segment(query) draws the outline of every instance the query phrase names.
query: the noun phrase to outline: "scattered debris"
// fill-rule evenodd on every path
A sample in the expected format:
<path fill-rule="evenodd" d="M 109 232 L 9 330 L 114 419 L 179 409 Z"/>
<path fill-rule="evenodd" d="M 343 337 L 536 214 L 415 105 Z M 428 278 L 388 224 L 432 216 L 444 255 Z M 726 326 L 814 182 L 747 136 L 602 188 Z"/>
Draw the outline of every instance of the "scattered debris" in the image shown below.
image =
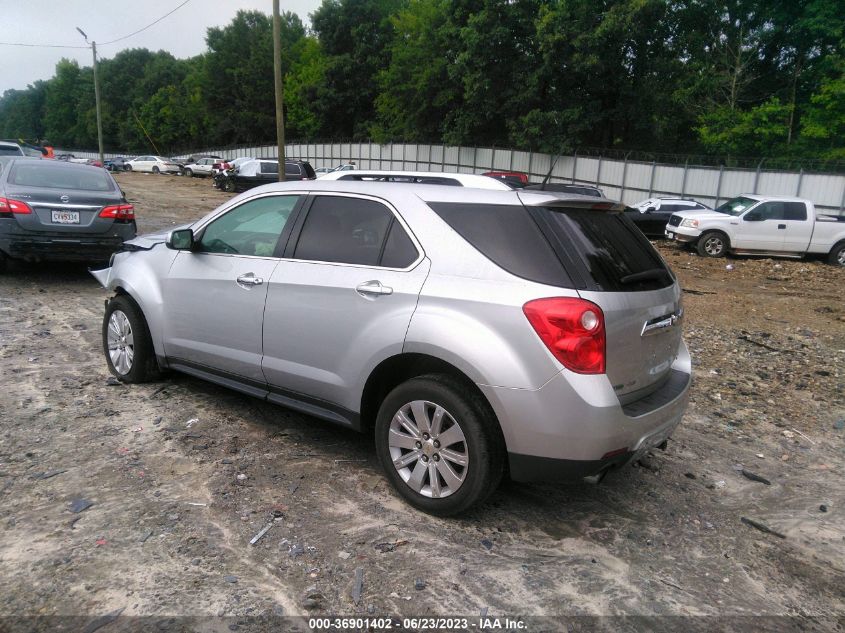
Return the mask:
<path fill-rule="evenodd" d="M 152 530 L 148 530 L 139 538 L 138 542 L 142 544 L 146 542 L 152 535 L 153 534 Z"/>
<path fill-rule="evenodd" d="M 740 517 L 741 522 L 758 530 L 765 533 L 770 534 L 782 539 L 786 538 L 785 534 L 780 533 L 759 522 L 745 517 Z"/>
<path fill-rule="evenodd" d="M 343 551 L 342 551 L 337 555 L 343 560 L 348 560 L 352 555 L 351 553 Z"/>
<path fill-rule="evenodd" d="M 805 439 L 813 445 L 816 443 L 803 433 L 795 429 L 792 429 L 793 432 L 799 435 Z"/>
<path fill-rule="evenodd" d="M 235 584 L 238 582 L 238 577 L 233 575 L 228 575 L 223 577 L 224 581 L 228 583 Z"/>
<path fill-rule="evenodd" d="M 691 472 L 687 472 L 683 474 L 686 478 L 691 479 L 693 480 L 697 478 L 695 474 Z"/>
<path fill-rule="evenodd" d="M 100 538 L 95 541 L 96 546 L 103 546 L 107 545 L 108 541 L 106 539 L 102 538 Z"/>
<path fill-rule="evenodd" d="M 187 421 L 185 426 L 187 427 L 185 428 L 190 428 L 195 424 L 199 422 L 199 418 L 192 418 Z"/>
<path fill-rule="evenodd" d="M 294 559 L 300 555 L 304 554 L 305 550 L 300 544 L 293 544 L 290 548 L 289 552 L 290 556 Z"/>
<path fill-rule="evenodd" d="M 828 510 L 828 506 L 824 504 L 821 504 L 819 507 L 819 511 L 823 513 L 826 513 Z"/>
<path fill-rule="evenodd" d="M 480 540 L 482 546 L 489 551 L 492 550 L 493 546 L 493 542 L 490 540 L 486 538 Z"/>
<path fill-rule="evenodd" d="M 757 456 L 756 457 L 760 459 L 764 459 L 764 454 L 760 453 L 759 453 L 755 455 Z"/>
<path fill-rule="evenodd" d="M 408 544 L 410 542 L 407 540 L 399 540 L 392 543 L 381 543 L 374 545 L 374 548 L 382 553 L 394 551 L 397 547 Z"/>
<path fill-rule="evenodd" d="M 303 607 L 310 610 L 311 609 L 319 608 L 325 596 L 318 590 L 316 586 L 310 586 L 305 592 L 301 603 Z"/>
<path fill-rule="evenodd" d="M 276 520 L 271 520 L 250 540 L 249 544 L 254 546 L 273 526 Z"/>
<path fill-rule="evenodd" d="M 674 583 L 664 579 L 660 578 L 658 580 L 662 583 L 673 588 L 677 589 L 681 591 L 685 590 L 680 586 Z"/>
<path fill-rule="evenodd" d="M 766 349 L 770 351 L 779 352 L 786 352 L 793 353 L 793 350 L 786 350 L 779 348 L 774 347 L 762 342 L 753 339 L 747 334 L 740 334 L 738 337 L 739 340 L 743 340 L 759 347 Z"/>
<path fill-rule="evenodd" d="M 355 569 L 355 577 L 351 595 L 354 604 L 357 605 L 361 602 L 364 571 L 363 568 L 360 567 Z"/>
<path fill-rule="evenodd" d="M 745 469 L 741 469 L 741 474 L 748 479 L 753 481 L 762 483 L 766 485 L 771 485 L 771 481 L 763 477 Z"/>
<path fill-rule="evenodd" d="M 729 264 L 725 266 L 725 269 L 728 271 L 732 271 L 734 270 L 734 266 L 731 264 Z"/>
<path fill-rule="evenodd" d="M 420 591 L 426 588 L 426 581 L 420 578 L 416 578 L 415 581 L 414 586 L 417 591 Z"/>
<path fill-rule="evenodd" d="M 37 480 L 44 480 L 49 479 L 60 474 L 67 472 L 67 469 L 61 469 L 59 470 L 54 470 L 41 473 L 32 476 L 32 479 Z"/>
<path fill-rule="evenodd" d="M 118 379 L 113 376 L 109 376 L 106 381 L 106 385 L 109 386 L 119 386 L 123 384 L 118 380 Z"/>
<path fill-rule="evenodd" d="M 93 502 L 89 501 L 90 500 L 80 498 L 75 500 L 71 501 L 69 508 L 71 512 L 75 513 L 79 513 L 87 509 L 93 505 Z"/>

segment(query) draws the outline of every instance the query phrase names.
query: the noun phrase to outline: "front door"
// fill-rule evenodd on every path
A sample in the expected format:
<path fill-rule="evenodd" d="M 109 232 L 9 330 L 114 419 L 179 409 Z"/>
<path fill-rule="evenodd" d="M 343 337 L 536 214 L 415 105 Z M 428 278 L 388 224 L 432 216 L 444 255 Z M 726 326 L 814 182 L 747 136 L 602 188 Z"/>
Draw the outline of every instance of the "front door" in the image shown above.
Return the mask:
<path fill-rule="evenodd" d="M 401 353 L 406 332 L 430 265 L 394 211 L 381 201 L 363 196 L 324 194 L 314 197 L 298 237 L 272 275 L 265 312 L 263 368 L 273 394 L 305 395 L 353 412 L 358 411 L 362 382 L 377 363 L 389 356 Z"/>
<path fill-rule="evenodd" d="M 221 214 L 197 231 L 195 250 L 179 252 L 164 285 L 165 325 L 165 351 L 169 360 L 216 373 L 263 384 L 265 380 L 261 368 L 263 315 L 269 280 L 279 261 L 280 250 L 288 233 L 284 230 L 303 196 L 269 194 L 249 199 Z"/>
<path fill-rule="evenodd" d="M 785 234 L 783 220 L 783 202 L 772 201 L 760 203 L 744 213 L 739 222 L 737 229 L 735 243 L 731 245 L 736 249 L 763 251 L 780 251 L 783 247 Z"/>

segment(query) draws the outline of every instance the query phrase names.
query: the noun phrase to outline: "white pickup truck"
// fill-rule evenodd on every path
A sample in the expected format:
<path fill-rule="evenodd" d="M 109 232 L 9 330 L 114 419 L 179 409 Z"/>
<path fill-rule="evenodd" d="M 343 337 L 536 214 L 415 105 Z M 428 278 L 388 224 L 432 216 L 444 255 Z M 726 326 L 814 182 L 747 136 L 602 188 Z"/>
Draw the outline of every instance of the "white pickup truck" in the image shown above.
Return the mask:
<path fill-rule="evenodd" d="M 700 256 L 721 257 L 730 252 L 738 254 L 769 255 L 800 258 L 810 254 L 827 256 L 828 263 L 845 267 L 845 217 L 816 214 L 813 202 L 802 199 L 744 194 L 726 202 L 712 211 L 684 211 L 672 213 L 664 233 L 669 239 L 696 246 Z"/>

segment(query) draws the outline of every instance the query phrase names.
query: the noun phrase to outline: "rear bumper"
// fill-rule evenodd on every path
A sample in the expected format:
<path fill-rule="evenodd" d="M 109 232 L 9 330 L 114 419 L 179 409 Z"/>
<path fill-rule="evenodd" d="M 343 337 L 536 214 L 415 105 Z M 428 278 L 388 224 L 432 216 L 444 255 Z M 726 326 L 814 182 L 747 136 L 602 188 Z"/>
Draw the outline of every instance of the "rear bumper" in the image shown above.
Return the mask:
<path fill-rule="evenodd" d="M 561 373 L 538 390 L 509 389 L 479 385 L 496 413 L 504 434 L 508 452 L 512 478 L 519 481 L 559 480 L 574 479 L 597 474 L 611 467 L 621 466 L 668 439 L 683 417 L 688 403 L 691 380 L 690 359 L 685 345 L 681 343 L 678 356 L 665 383 L 655 392 L 644 399 L 622 406 L 606 376 L 589 376 Z"/>
<path fill-rule="evenodd" d="M 121 250 L 123 242 L 134 237 L 136 233 L 134 224 L 129 225 L 118 235 L 111 234 L 107 236 L 76 234 L 27 234 L 0 236 L 0 249 L 11 258 L 33 261 L 107 261 L 112 253 Z"/>

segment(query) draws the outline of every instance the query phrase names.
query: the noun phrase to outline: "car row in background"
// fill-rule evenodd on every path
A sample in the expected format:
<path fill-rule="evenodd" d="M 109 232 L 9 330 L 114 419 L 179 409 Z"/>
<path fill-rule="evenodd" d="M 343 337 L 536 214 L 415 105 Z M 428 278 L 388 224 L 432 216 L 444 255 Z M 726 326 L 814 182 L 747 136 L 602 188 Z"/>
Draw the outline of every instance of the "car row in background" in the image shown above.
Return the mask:
<path fill-rule="evenodd" d="M 136 237 L 135 211 L 109 172 L 99 167 L 68 162 L 24 157 L 0 159 L 0 270 L 4 269 L 7 258 L 29 261 L 55 260 L 62 261 L 108 261 L 111 254 L 121 249 L 124 241 Z"/>
<path fill-rule="evenodd" d="M 143 155 L 128 161 L 128 171 L 144 172 L 157 174 L 162 173 L 181 173 L 181 167 L 178 163 L 171 159 L 154 155 Z"/>
<path fill-rule="evenodd" d="M 227 192 L 242 192 L 254 187 L 279 181 L 279 170 L 278 157 L 269 159 L 248 159 L 227 170 L 222 171 L 215 176 L 215 186 Z M 285 162 L 285 181 L 316 179 L 316 174 L 309 162 L 300 160 L 290 160 Z"/>

